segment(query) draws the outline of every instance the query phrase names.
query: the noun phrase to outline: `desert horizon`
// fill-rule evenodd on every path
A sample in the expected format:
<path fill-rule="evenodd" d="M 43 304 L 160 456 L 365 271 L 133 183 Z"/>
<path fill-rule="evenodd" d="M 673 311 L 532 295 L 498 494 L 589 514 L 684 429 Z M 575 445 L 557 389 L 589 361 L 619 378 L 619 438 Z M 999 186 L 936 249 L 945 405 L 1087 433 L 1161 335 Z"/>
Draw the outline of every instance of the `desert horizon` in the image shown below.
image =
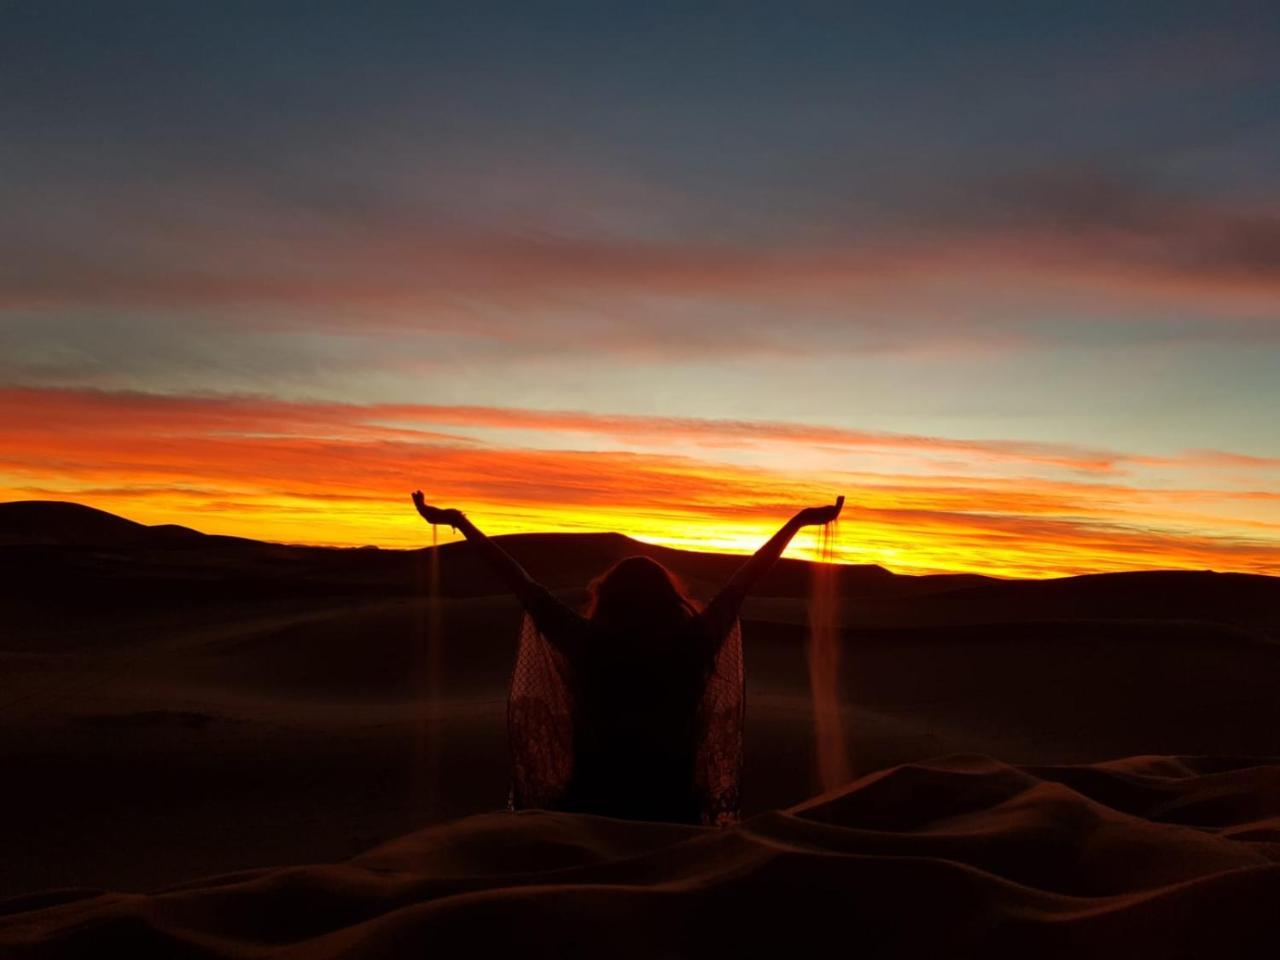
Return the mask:
<path fill-rule="evenodd" d="M 140 527 L 179 534 L 186 532 L 202 536 L 306 549 L 412 552 L 457 546 L 464 541 L 456 532 L 450 531 L 435 543 L 425 542 L 418 545 L 350 542 L 329 542 L 321 540 L 282 540 L 238 534 L 214 533 L 176 522 L 145 523 L 89 504 L 67 499 L 0 500 L 0 508 L 19 507 L 36 511 L 59 505 L 82 509 Z M 789 559 L 828 563 L 842 567 L 874 568 L 902 577 L 970 577 L 999 580 L 1056 580 L 1124 573 L 1196 572 L 1267 576 L 1280 575 L 1245 567 L 1135 566 L 1124 568 L 1101 567 L 1095 570 L 1077 570 L 1070 572 L 1043 572 L 1038 575 L 1015 575 L 975 568 L 898 571 L 883 563 L 855 561 L 846 553 L 818 560 L 813 546 L 802 544 L 789 552 Z M 749 547 L 715 549 L 706 547 L 675 546 L 661 540 L 650 540 L 622 530 L 552 529 L 493 534 L 493 539 L 505 542 L 518 538 L 620 537 L 645 549 L 743 558 L 752 552 Z M 846 524 L 857 523 L 855 503 L 845 519 Z M 843 539 L 856 541 L 857 533 L 847 526 Z M 60 541 L 52 528 L 44 532 L 51 543 Z M 75 535 L 84 546 L 92 544 L 81 532 Z M 420 536 L 425 541 L 430 539 L 430 533 Z M 396 502 L 388 498 L 388 507 Z M 120 537 L 123 526 L 115 532 Z"/>

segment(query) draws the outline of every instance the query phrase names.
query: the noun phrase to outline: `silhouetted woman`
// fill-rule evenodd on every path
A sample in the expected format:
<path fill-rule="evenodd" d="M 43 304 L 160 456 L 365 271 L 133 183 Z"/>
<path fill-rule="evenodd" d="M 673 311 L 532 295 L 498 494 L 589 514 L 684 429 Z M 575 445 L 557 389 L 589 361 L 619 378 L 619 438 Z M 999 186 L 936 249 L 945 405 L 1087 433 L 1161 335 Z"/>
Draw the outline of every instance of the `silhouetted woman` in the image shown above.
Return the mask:
<path fill-rule="evenodd" d="M 800 528 L 834 521 L 843 503 L 801 510 L 752 556 L 704 608 L 687 594 L 675 574 L 647 556 L 632 556 L 618 562 L 590 583 L 587 610 L 581 615 L 551 594 L 458 510 L 428 506 L 419 490 L 411 498 L 426 521 L 458 528 L 517 597 L 525 612 L 508 705 L 508 732 L 512 756 L 511 807 L 568 810 L 622 818 L 697 823 L 725 823 L 737 818 L 742 759 L 743 669 L 738 614 L 746 594 L 777 559 Z"/>

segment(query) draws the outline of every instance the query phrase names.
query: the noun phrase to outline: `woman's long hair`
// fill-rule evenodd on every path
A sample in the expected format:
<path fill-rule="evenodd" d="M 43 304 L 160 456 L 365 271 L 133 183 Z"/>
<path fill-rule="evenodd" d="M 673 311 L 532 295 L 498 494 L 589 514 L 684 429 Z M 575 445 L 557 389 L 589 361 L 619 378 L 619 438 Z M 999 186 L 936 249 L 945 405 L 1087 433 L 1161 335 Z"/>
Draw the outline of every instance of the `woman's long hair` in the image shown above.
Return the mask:
<path fill-rule="evenodd" d="M 653 559 L 638 555 L 622 559 L 592 581 L 588 587 L 589 597 L 584 614 L 594 622 L 621 632 L 635 632 L 678 628 L 686 623 L 700 611 L 700 604 L 689 595 L 677 575 Z"/>

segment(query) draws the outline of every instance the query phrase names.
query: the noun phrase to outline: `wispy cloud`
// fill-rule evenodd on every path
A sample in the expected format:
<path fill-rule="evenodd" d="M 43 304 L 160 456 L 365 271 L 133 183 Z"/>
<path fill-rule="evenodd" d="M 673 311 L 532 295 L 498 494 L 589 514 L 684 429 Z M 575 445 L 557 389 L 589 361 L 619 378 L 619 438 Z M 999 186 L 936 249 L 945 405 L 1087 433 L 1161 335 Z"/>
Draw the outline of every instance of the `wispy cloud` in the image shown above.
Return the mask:
<path fill-rule="evenodd" d="M 667 241 L 644 242 L 521 231 L 484 233 L 426 223 L 419 228 L 349 236 L 336 229 L 307 237 L 290 229 L 275 238 L 178 227 L 163 255 L 146 248 L 89 259 L 66 256 L 29 239 L 5 245 L 6 265 L 0 276 L 0 307 L 11 310 L 97 304 L 217 306 L 254 303 L 383 305 L 389 309 L 383 320 L 391 325 L 414 322 L 390 307 L 445 307 L 454 296 L 482 294 L 495 302 L 524 303 L 550 294 L 602 292 L 665 296 L 808 300 L 859 292 L 887 301 L 906 282 L 960 280 L 980 269 L 1031 285 L 1053 277 L 1089 289 L 1127 288 L 1134 302 L 1175 293 L 1212 301 L 1233 314 L 1275 316 L 1262 301 L 1280 291 L 1280 213 L 1253 205 L 1208 203 L 1131 193 L 1104 183 L 1021 186 L 974 201 L 951 222 L 880 224 L 876 238 L 769 248 L 728 243 L 714 246 Z M 143 220 L 131 230 L 147 237 L 156 228 Z M 279 233 L 279 224 L 258 227 Z"/>
<path fill-rule="evenodd" d="M 472 428 L 614 439 L 644 445 L 669 447 L 684 440 L 713 449 L 783 445 L 856 451 L 877 450 L 927 456 L 950 455 L 1004 463 L 1023 468 L 1046 466 L 1087 474 L 1119 474 L 1132 467 L 1235 467 L 1280 471 L 1280 459 L 1211 450 L 1194 450 L 1178 456 L 1157 456 L 1061 443 L 1005 439 L 969 439 L 875 431 L 783 421 L 652 416 L 466 405 L 310 402 L 291 402 L 268 397 L 200 396 L 28 388 L 0 388 L 0 403 L 12 410 L 39 410 L 38 422 L 10 427 L 33 437 L 48 432 L 94 430 L 109 433 L 122 428 L 132 434 L 151 432 L 158 436 L 192 433 L 216 437 L 304 436 L 315 439 L 474 444 L 460 429 Z"/>
<path fill-rule="evenodd" d="M 403 502 L 406 490 L 420 485 L 436 498 L 473 508 L 496 532 L 524 529 L 617 529 L 652 539 L 706 549 L 750 549 L 794 508 L 845 491 L 853 505 L 846 559 L 883 562 L 900 570 L 957 569 L 1037 575 L 1100 569 L 1171 566 L 1270 571 L 1280 559 L 1280 515 L 1257 499 L 1249 516 L 1232 517 L 1229 506 L 1250 491 L 1148 488 L 1116 479 L 1118 465 L 1143 462 L 1140 456 L 1007 441 L 959 441 L 764 422 L 628 417 L 467 407 L 285 403 L 261 398 L 157 396 L 76 391 L 0 390 L 0 487 L 7 496 L 82 499 L 150 521 L 188 522 L 215 531 L 312 542 L 410 544 L 424 536 Z M 790 468 L 786 452 L 816 442 L 930 455 L 941 447 L 976 458 L 972 474 L 952 477 Z M 651 451 L 541 447 L 535 436 L 567 434 L 659 441 Z M 776 444 L 780 453 L 768 467 L 729 462 L 717 452 L 742 443 Z M 1111 477 L 1103 482 L 1033 476 L 1044 464 Z M 714 441 L 695 457 L 662 453 L 675 436 Z M 496 443 L 467 431 L 499 429 L 526 432 L 522 445 Z M 1274 470 L 1277 463 L 1252 457 L 1254 469 Z M 1185 464 L 1202 466 L 1206 458 L 1189 454 Z"/>

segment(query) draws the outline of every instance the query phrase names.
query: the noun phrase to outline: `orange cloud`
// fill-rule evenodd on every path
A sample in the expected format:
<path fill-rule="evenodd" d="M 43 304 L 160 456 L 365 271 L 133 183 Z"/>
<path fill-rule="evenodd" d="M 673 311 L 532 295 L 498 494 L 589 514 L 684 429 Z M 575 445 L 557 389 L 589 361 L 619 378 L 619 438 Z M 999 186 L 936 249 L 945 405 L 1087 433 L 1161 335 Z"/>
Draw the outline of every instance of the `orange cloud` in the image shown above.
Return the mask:
<path fill-rule="evenodd" d="M 1143 459 L 1116 453 L 1004 441 L 956 441 L 787 424 L 403 405 L 306 404 L 238 397 L 171 397 L 84 391 L 2 390 L 0 402 L 0 496 L 77 499 L 149 522 L 184 522 L 215 532 L 301 542 L 410 546 L 424 543 L 427 531 L 408 508 L 406 492 L 419 485 L 440 502 L 463 505 L 494 532 L 543 529 L 618 530 L 650 540 L 701 549 L 749 551 L 795 508 L 844 492 L 852 503 L 840 556 L 854 562 L 879 562 L 900 571 L 955 570 L 1039 576 L 1097 570 L 1168 567 L 1274 571 L 1280 561 L 1280 518 L 1266 492 L 1160 487 L 1030 476 L 1024 471 L 1047 464 L 1094 476 Z M 726 444 L 764 441 L 795 449 L 813 443 L 878 446 L 927 455 L 941 448 L 988 458 L 988 471 L 947 477 L 850 471 L 799 472 L 724 462 L 713 455 L 674 456 L 659 447 L 673 436 Z M 654 441 L 657 450 L 564 450 L 486 442 L 464 431 L 477 428 L 527 431 L 535 436 L 621 437 Z M 1230 510 L 1247 502 L 1252 513 L 1241 517 Z M 794 552 L 806 556 L 811 546 L 802 540 Z"/>
<path fill-rule="evenodd" d="M 39 406 L 44 427 L 114 427 L 124 420 L 136 431 L 151 429 L 213 434 L 301 435 L 337 439 L 431 441 L 462 444 L 474 442 L 461 433 L 424 429 L 423 425 L 592 436 L 667 445 L 679 440 L 715 447 L 785 444 L 806 447 L 900 451 L 923 455 L 955 455 L 1024 465 L 1061 468 L 1084 473 L 1113 473 L 1132 466 L 1224 466 L 1280 469 L 1280 460 L 1214 451 L 1193 451 L 1179 457 L 1155 457 L 1061 443 L 995 439 L 978 440 L 871 431 L 790 422 L 605 414 L 576 411 L 532 410 L 464 405 L 302 403 L 251 397 L 189 397 L 135 393 L 16 388 L 0 391 L 0 403 L 14 409 Z"/>

